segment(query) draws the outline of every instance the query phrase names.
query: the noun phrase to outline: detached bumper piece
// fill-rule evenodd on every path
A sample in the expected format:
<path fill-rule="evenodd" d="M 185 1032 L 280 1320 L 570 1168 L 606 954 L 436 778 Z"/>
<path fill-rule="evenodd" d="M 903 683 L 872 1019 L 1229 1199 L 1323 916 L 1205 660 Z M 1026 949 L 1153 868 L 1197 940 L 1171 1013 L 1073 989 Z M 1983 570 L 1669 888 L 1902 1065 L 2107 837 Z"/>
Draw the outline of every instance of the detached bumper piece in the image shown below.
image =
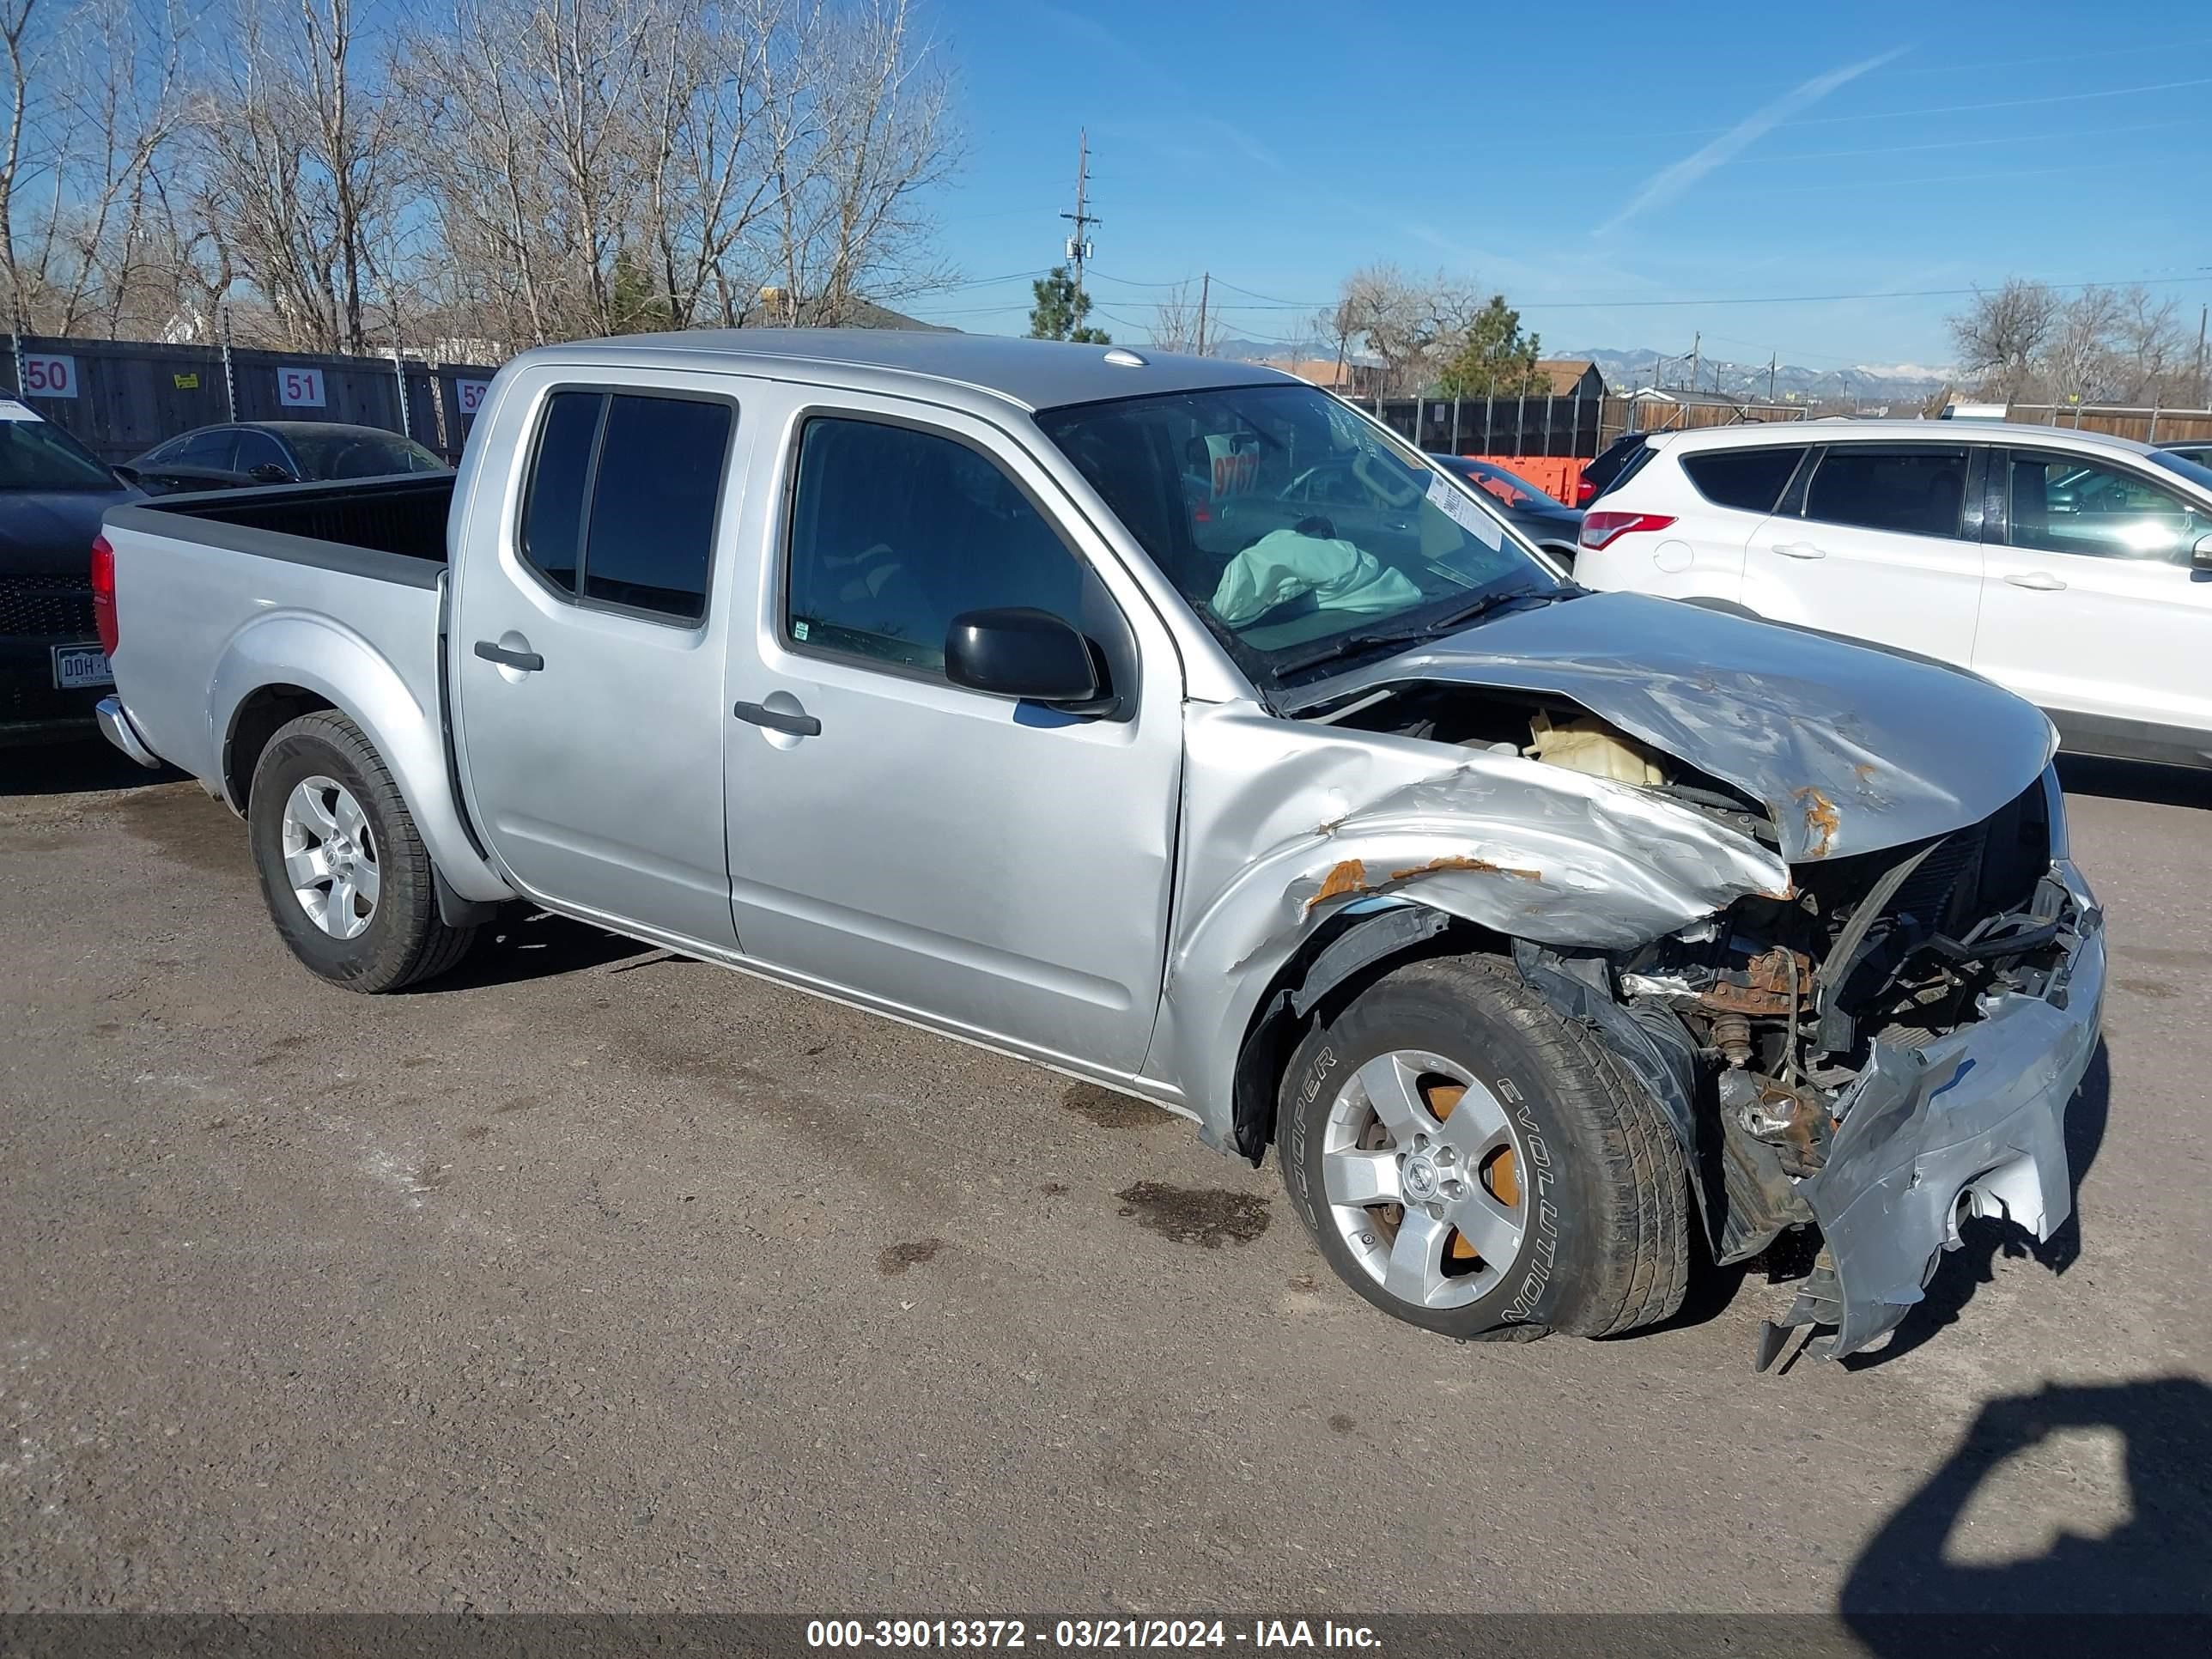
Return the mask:
<path fill-rule="evenodd" d="M 1960 1245 L 1959 1223 L 1967 1215 L 2008 1219 L 2046 1240 L 2070 1215 L 2072 1195 L 2064 1139 L 2064 1112 L 2098 1047 L 2106 961 L 2101 915 L 2078 871 L 2061 859 L 2046 878 L 2057 890 L 2061 959 L 2036 994 L 2009 993 L 1984 999 L 1981 1018 L 1917 1049 L 1874 1043 L 1871 1061 L 1838 1103 L 1840 1122 L 1825 1165 L 1796 1188 L 1816 1217 L 1826 1246 L 1788 1316 L 1763 1334 L 1757 1358 L 1763 1370 L 1796 1327 L 1819 1328 L 1805 1352 L 1837 1358 L 1862 1349 L 1894 1328 L 1921 1298 L 1942 1251 Z"/>

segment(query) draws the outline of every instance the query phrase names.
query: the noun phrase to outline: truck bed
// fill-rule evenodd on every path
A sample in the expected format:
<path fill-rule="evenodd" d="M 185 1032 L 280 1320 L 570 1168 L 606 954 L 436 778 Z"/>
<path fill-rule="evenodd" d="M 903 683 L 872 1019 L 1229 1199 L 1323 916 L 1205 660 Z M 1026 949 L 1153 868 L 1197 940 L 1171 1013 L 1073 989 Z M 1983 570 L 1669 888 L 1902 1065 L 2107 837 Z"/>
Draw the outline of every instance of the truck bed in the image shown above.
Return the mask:
<path fill-rule="evenodd" d="M 145 529 L 175 541 L 198 542 L 256 556 L 314 565 L 413 586 L 433 586 L 447 560 L 447 523 L 456 475 L 445 473 L 337 483 L 315 483 L 192 494 L 150 499 L 113 514 L 110 523 Z"/>

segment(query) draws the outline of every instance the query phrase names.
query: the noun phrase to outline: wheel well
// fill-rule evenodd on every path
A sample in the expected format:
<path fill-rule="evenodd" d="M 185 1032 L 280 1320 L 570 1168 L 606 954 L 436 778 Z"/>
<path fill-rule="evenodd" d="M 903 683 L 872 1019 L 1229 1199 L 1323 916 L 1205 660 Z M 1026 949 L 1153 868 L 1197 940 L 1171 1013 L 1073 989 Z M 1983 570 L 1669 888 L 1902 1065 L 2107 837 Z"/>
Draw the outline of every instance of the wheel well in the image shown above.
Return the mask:
<path fill-rule="evenodd" d="M 252 778 L 260 755 L 277 730 L 300 715 L 336 707 L 328 699 L 298 686 L 274 684 L 257 689 L 244 700 L 234 715 L 222 757 L 222 779 L 229 802 L 241 815 L 247 810 Z"/>
<path fill-rule="evenodd" d="M 1273 1138 L 1277 1097 L 1284 1069 L 1310 1020 L 1331 1014 L 1383 975 L 1413 961 L 1435 956 L 1484 954 L 1510 957 L 1512 943 L 1502 934 L 1417 903 L 1399 903 L 1382 908 L 1338 915 L 1311 934 L 1275 974 L 1255 1006 L 1242 1041 L 1234 1074 L 1232 1111 L 1234 1148 L 1257 1167 Z"/>

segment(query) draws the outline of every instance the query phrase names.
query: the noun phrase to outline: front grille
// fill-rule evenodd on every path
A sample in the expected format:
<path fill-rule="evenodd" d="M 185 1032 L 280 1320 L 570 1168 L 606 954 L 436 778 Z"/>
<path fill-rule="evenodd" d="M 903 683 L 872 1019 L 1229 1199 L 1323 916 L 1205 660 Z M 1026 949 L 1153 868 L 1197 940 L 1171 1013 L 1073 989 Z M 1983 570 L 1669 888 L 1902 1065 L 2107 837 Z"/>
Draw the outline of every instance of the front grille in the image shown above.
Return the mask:
<path fill-rule="evenodd" d="M 42 636 L 89 642 L 96 635 L 88 576 L 71 575 L 0 575 L 0 635 Z"/>
<path fill-rule="evenodd" d="M 1896 893 L 1887 911 L 1893 917 L 1911 916 L 1923 925 L 1957 938 L 1989 915 L 2008 913 L 2027 903 L 2049 862 L 2050 836 L 2040 779 L 2018 797 L 1981 822 L 1953 832 L 1938 842 Z"/>

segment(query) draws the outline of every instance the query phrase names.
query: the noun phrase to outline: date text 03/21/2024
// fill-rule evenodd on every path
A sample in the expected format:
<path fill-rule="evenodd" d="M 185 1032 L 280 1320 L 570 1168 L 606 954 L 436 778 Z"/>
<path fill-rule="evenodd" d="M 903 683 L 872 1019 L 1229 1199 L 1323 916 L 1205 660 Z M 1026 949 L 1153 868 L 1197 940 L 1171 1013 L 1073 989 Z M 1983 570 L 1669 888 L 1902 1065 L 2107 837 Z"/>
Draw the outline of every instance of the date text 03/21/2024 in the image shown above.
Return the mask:
<path fill-rule="evenodd" d="M 1377 1649 L 1382 1644 L 1370 1626 L 1324 1620 L 1257 1619 L 1234 1624 L 1221 1619 L 1025 1620 L 1020 1619 L 810 1620 L 805 1636 L 809 1649 L 898 1649 L 1050 1648 L 1081 1650 L 1224 1648 L 1235 1644 L 1256 1649 Z"/>

